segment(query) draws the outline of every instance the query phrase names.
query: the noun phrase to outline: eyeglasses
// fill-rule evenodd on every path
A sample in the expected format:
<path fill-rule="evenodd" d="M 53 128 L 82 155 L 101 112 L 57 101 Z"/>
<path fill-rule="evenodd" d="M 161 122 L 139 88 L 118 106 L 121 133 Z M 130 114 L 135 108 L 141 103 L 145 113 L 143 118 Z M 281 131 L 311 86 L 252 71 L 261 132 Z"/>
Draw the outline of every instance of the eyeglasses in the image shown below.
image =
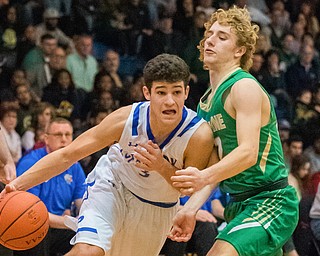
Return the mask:
<path fill-rule="evenodd" d="M 74 135 L 71 133 L 46 133 L 47 135 L 51 135 L 55 137 L 56 138 L 61 138 L 59 139 L 63 138 L 64 135 L 66 138 L 70 138 Z"/>

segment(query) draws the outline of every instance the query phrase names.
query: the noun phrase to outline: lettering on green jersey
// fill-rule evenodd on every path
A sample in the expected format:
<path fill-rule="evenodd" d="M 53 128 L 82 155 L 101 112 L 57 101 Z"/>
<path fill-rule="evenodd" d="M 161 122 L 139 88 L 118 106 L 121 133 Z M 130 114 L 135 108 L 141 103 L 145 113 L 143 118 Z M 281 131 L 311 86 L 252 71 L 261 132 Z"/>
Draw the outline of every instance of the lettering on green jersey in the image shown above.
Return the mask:
<path fill-rule="evenodd" d="M 226 126 L 222 117 L 222 113 L 221 115 L 220 113 L 215 115 L 210 118 L 210 123 L 209 123 L 213 130 L 213 132 L 214 132 L 225 129 L 226 127 Z"/>

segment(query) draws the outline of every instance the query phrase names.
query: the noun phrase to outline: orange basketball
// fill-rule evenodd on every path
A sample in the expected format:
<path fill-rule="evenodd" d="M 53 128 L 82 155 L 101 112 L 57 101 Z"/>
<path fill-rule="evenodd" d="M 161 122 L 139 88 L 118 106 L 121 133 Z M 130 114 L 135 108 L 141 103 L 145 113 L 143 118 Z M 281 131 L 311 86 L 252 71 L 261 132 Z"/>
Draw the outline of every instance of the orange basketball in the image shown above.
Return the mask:
<path fill-rule="evenodd" d="M 36 196 L 30 193 L 23 191 L 17 191 L 6 194 L 3 199 L 0 199 L 0 243 L 6 247 L 13 250 L 26 250 L 32 248 L 41 242 L 47 234 L 49 227 L 48 211 L 44 203 Z"/>

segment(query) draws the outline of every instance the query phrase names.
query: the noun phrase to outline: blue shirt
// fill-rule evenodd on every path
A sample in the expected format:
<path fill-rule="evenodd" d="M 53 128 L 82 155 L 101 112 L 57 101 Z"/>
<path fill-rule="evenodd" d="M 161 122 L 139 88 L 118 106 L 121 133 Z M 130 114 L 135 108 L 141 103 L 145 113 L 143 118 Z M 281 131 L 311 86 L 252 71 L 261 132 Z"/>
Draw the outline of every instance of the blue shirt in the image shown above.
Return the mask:
<path fill-rule="evenodd" d="M 71 203 L 77 199 L 81 199 L 86 189 L 85 180 L 85 174 L 80 164 L 77 162 L 64 172 L 52 178 L 47 181 L 28 190 L 31 193 L 39 197 L 43 201 L 47 208 L 49 212 L 58 215 L 62 216 L 66 209 L 71 209 Z M 17 176 L 21 175 L 42 158 L 48 154 L 45 148 L 41 148 L 39 149 L 33 150 L 29 153 L 21 158 L 17 165 Z"/>

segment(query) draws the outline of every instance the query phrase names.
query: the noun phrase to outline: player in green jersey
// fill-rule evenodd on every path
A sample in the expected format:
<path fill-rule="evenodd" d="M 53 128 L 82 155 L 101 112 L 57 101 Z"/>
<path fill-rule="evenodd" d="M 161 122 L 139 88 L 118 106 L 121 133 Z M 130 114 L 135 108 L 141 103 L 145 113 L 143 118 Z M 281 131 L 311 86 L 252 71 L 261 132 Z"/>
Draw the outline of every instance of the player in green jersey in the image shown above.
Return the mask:
<path fill-rule="evenodd" d="M 282 255 L 281 248 L 294 231 L 298 218 L 298 201 L 294 187 L 288 186 L 287 175 L 280 139 L 278 133 L 276 115 L 269 96 L 260 84 L 247 72 L 251 65 L 259 27 L 251 23 L 250 16 L 246 8 L 233 7 L 228 10 L 220 9 L 213 13 L 210 20 L 205 24 L 206 31 L 204 37 L 199 46 L 200 58 L 204 63 L 204 67 L 209 70 L 211 86 L 201 99 L 198 108 L 198 114 L 209 122 L 214 134 L 219 161 L 213 160 L 207 169 L 200 171 L 196 168 L 189 168 L 177 171 L 175 176 L 171 178 L 174 186 L 179 187 L 182 194 L 193 194 L 183 209 L 175 216 L 172 230 L 169 236 L 172 240 L 185 241 L 189 239 L 193 230 L 196 212 L 206 199 L 211 188 L 219 184 L 222 191 L 230 194 L 231 199 L 225 210 L 225 218 L 228 223 L 227 227 L 219 234 L 216 241 L 208 255 L 231 256 L 235 255 L 246 256 Z"/>

